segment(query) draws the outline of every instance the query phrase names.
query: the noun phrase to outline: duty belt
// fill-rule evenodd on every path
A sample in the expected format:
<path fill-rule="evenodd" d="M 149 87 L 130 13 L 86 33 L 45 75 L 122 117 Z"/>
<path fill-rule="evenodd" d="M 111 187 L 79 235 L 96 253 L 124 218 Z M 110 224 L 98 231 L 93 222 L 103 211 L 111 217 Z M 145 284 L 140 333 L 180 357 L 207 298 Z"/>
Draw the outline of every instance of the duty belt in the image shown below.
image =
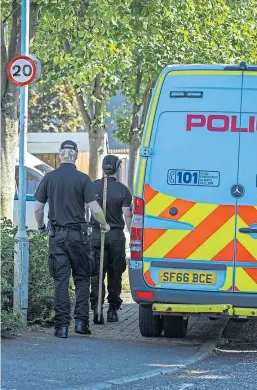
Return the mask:
<path fill-rule="evenodd" d="M 85 227 L 86 229 L 87 225 L 86 223 L 80 223 L 82 224 L 77 224 L 66 226 L 60 226 L 54 225 L 54 228 L 55 230 L 61 232 L 59 231 L 74 230 L 81 230 L 81 228 Z"/>

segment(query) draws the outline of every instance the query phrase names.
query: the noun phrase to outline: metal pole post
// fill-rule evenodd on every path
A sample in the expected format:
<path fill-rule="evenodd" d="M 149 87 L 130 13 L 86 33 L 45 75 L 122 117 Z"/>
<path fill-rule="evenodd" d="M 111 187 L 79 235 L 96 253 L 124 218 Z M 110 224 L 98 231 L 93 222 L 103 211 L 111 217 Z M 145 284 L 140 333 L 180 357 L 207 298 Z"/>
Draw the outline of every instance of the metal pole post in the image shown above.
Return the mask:
<path fill-rule="evenodd" d="M 25 160 L 27 149 L 27 130 L 28 108 L 28 85 L 26 86 L 20 87 L 20 122 L 19 147 L 19 183 L 18 206 L 19 221 L 18 222 L 18 231 L 16 235 L 14 266 L 14 311 L 20 315 L 23 323 L 26 327 L 27 323 L 28 295 L 29 256 L 29 247 L 28 236 L 26 230 L 26 173 Z M 29 55 L 29 24 L 30 0 L 22 0 L 21 9 L 21 55 Z"/>
<path fill-rule="evenodd" d="M 99 279 L 98 300 L 98 323 L 100 324 L 102 312 L 101 307 L 102 309 L 102 297 L 103 277 L 104 258 L 105 240 L 105 233 L 101 231 L 101 239 L 100 260 L 100 264 Z M 106 210 L 107 196 L 107 192 L 108 178 L 104 177 L 103 199 L 103 211 L 105 217 L 106 215 Z"/>

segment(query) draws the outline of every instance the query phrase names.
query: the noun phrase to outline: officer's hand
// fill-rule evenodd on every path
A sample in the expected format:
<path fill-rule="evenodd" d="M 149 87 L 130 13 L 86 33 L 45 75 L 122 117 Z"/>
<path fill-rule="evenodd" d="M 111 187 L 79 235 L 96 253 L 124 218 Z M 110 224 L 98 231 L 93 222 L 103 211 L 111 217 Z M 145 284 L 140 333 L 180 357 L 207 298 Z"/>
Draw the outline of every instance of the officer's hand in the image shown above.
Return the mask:
<path fill-rule="evenodd" d="M 44 236 L 48 235 L 48 232 L 45 224 L 42 226 L 44 227 L 38 228 L 39 235 Z"/>
<path fill-rule="evenodd" d="M 105 225 L 101 225 L 101 232 L 106 233 L 110 231 L 110 226 L 106 223 Z"/>

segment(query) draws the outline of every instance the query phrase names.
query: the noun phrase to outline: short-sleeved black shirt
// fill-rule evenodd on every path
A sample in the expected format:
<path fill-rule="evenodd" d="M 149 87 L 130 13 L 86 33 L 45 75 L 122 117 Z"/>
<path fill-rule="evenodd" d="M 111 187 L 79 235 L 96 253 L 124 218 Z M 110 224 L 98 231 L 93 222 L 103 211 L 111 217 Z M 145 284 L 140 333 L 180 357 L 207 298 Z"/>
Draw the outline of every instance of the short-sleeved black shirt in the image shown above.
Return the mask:
<path fill-rule="evenodd" d="M 35 195 L 36 200 L 42 203 L 46 203 L 48 200 L 49 206 L 49 219 L 54 225 L 61 226 L 67 226 L 81 223 L 85 223 L 85 204 L 96 200 L 93 184 L 89 176 L 77 170 L 75 164 L 64 163 L 66 164 L 61 164 L 60 168 L 46 174 L 40 183 Z"/>
<path fill-rule="evenodd" d="M 122 207 L 130 207 L 132 201 L 132 197 L 130 192 L 128 188 L 121 183 L 116 181 L 115 177 L 108 177 L 107 193 L 106 214 L 106 222 L 110 225 L 111 229 L 119 229 L 123 230 L 125 225 L 123 216 Z M 94 190 L 96 194 L 96 198 L 101 207 L 103 207 L 103 197 L 104 179 L 93 182 Z M 91 226 L 94 228 L 99 229 L 99 224 L 91 217 Z"/>

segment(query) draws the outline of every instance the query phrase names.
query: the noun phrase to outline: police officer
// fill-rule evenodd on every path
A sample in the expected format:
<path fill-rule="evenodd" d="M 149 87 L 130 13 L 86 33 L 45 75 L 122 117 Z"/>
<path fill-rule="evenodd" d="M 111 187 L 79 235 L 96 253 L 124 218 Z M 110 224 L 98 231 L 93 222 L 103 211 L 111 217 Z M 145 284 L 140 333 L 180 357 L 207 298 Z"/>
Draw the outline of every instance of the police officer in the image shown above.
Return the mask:
<path fill-rule="evenodd" d="M 107 188 L 106 220 L 111 229 L 105 236 L 105 250 L 104 259 L 103 280 L 107 272 L 108 282 L 107 288 L 108 290 L 108 298 L 109 308 L 107 314 L 107 322 L 114 322 L 118 321 L 117 310 L 121 307 L 122 300 L 120 297 L 122 286 L 122 274 L 126 269 L 125 242 L 125 236 L 123 231 L 125 226 L 124 217 L 128 230 L 130 230 L 132 214 L 131 207 L 132 198 L 129 189 L 124 185 L 116 180 L 116 175 L 121 166 L 121 162 L 116 155 L 109 155 L 104 158 L 102 167 L 104 175 L 108 177 Z M 101 236 L 98 222 L 93 218 L 91 219 L 92 235 L 92 249 L 96 264 L 100 265 L 100 258 Z M 101 312 L 101 319 L 99 323 L 97 312 L 99 280 L 99 271 L 97 275 L 91 278 L 91 307 L 94 311 L 94 323 L 104 324 L 103 314 Z M 103 206 L 103 198 L 104 178 L 93 183 L 96 194 L 100 205 Z M 104 302 L 105 292 L 105 287 L 103 282 L 103 288 L 102 303 Z"/>
<path fill-rule="evenodd" d="M 69 282 L 71 271 L 75 283 L 76 303 L 74 315 L 75 321 L 75 332 L 82 334 L 91 334 L 89 327 L 89 300 L 90 276 L 94 267 L 94 262 L 91 253 L 85 220 L 85 207 L 89 207 L 96 221 L 100 224 L 102 231 L 106 232 L 110 229 L 104 217 L 103 212 L 96 200 L 92 182 L 87 175 L 76 170 L 75 163 L 79 152 L 76 143 L 68 140 L 61 144 L 59 154 L 61 161 L 60 168 L 46 174 L 42 180 L 36 192 L 35 215 L 40 233 L 44 234 L 46 230 L 44 223 L 44 207 L 47 201 L 49 205 L 49 231 L 50 235 L 49 250 L 49 265 L 50 273 L 54 280 L 55 298 L 55 336 L 62 338 L 67 338 L 70 321 Z"/>

